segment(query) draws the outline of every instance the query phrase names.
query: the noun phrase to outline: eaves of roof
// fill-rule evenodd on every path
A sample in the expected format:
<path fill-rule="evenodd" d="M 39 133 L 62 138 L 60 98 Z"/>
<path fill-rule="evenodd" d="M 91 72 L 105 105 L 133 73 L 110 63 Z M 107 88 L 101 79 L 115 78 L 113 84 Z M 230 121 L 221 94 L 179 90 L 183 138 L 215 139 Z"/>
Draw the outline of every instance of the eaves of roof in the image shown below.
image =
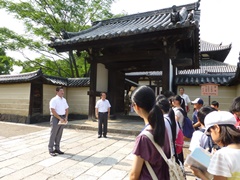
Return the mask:
<path fill-rule="evenodd" d="M 68 78 L 68 87 L 89 87 L 90 85 L 90 78 L 88 77 L 84 77 L 86 78 Z"/>
<path fill-rule="evenodd" d="M 235 73 L 237 69 L 237 66 L 233 65 L 231 65 L 214 60 L 210 59 L 211 60 L 204 60 L 200 61 L 200 67 L 201 68 L 197 69 L 179 70 L 178 73 L 180 75 L 188 75 L 190 76 L 194 74 L 200 75 L 205 74 L 220 74 L 231 73 Z M 137 77 L 141 76 L 143 77 L 152 76 L 150 77 L 156 76 L 160 76 L 162 75 L 162 71 L 148 71 L 144 72 L 137 72 L 125 73 L 125 76 L 130 77 Z"/>
<path fill-rule="evenodd" d="M 222 45 L 222 43 L 218 44 L 209 43 L 209 42 L 202 40 L 200 40 L 200 51 L 201 53 L 206 52 L 215 51 L 230 50 L 232 45 L 231 44 L 227 45 Z"/>
<path fill-rule="evenodd" d="M 238 66 L 231 65 L 214 60 L 202 60 L 204 61 L 200 61 L 200 69 L 180 70 L 178 71 L 178 75 L 176 75 L 175 81 L 176 85 L 197 85 L 207 83 L 214 83 L 222 85 L 231 85 L 233 84 L 240 79 L 239 75 L 238 74 L 237 76 L 238 70 L 240 75 L 240 64 L 238 64 Z M 126 73 L 125 76 L 130 78 L 131 77 L 153 77 L 162 76 L 162 71 L 151 71 L 149 72 L 140 72 Z M 233 77 L 234 79 L 236 81 L 233 81 Z"/>
<path fill-rule="evenodd" d="M 12 83 L 16 83 L 17 81 L 17 83 L 21 82 L 22 83 L 29 82 L 41 76 L 42 76 L 42 72 L 39 70 L 37 70 L 37 71 L 25 73 L 20 74 L 16 75 L 0 75 L 0 84 Z"/>
<path fill-rule="evenodd" d="M 235 73 L 237 69 L 237 66 L 231 65 L 225 63 L 210 59 L 211 60 L 204 60 L 200 61 L 200 67 L 201 68 L 197 69 L 179 70 L 178 73 L 179 75 L 188 74 L 188 75 L 197 74 L 201 75 L 204 74 L 214 74 L 231 73 Z"/>
<path fill-rule="evenodd" d="M 45 80 L 44 83 L 56 85 L 60 86 L 73 87 L 89 87 L 90 85 L 90 78 L 66 78 L 44 75 L 41 70 L 40 70 L 32 72 L 19 74 L 17 75 L 0 75 L 0 84 L 22 83 L 24 83 L 31 82 L 40 78 L 41 78 Z"/>
<path fill-rule="evenodd" d="M 202 60 L 204 61 L 200 61 L 200 69 L 182 70 L 178 71 L 178 75 L 176 76 L 175 81 L 176 85 L 196 85 L 208 83 L 213 83 L 221 85 L 230 85 L 231 80 L 235 77 L 237 66 L 231 65 L 214 60 Z"/>
<path fill-rule="evenodd" d="M 190 76 L 188 75 L 177 75 L 175 79 L 175 84 L 178 85 L 198 85 L 208 83 L 212 83 L 222 85 L 226 85 L 224 86 L 230 85 L 229 83 L 231 79 L 235 76 L 235 73 L 226 73 L 224 74 L 203 74 L 199 75 L 195 74 Z"/>
<path fill-rule="evenodd" d="M 235 85 L 240 84 L 240 62 L 238 62 L 237 67 L 237 69 L 234 77 L 230 80 L 229 85 Z M 240 61 L 240 58 L 239 59 Z"/>
<path fill-rule="evenodd" d="M 57 48 L 62 46 L 66 47 L 69 45 L 84 43 L 89 42 L 93 42 L 101 40 L 107 40 L 115 38 L 119 38 L 148 33 L 156 32 L 175 29 L 192 27 L 199 28 L 200 15 L 200 11 L 198 10 L 200 2 L 194 3 L 176 7 L 176 9 L 180 16 L 175 22 L 171 19 L 171 15 L 173 12 L 173 7 L 169 8 L 153 11 L 135 14 L 117 18 L 95 22 L 91 28 L 78 32 L 69 32 L 63 31 L 63 39 L 54 39 L 56 40 L 48 45 L 51 47 L 56 48 L 59 52 L 62 50 Z"/>

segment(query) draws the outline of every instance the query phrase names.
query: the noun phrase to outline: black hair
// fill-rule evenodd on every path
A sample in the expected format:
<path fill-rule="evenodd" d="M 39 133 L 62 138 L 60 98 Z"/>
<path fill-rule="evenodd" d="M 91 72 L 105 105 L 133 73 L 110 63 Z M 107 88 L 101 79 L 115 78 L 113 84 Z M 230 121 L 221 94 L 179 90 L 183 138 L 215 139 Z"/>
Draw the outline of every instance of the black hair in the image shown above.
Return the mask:
<path fill-rule="evenodd" d="M 57 86 L 56 89 L 57 92 L 62 89 L 64 88 L 61 86 Z"/>
<path fill-rule="evenodd" d="M 240 112 L 240 96 L 238 97 L 237 97 L 234 99 L 230 108 L 230 112 L 235 113 L 236 112 Z"/>
<path fill-rule="evenodd" d="M 185 101 L 184 100 L 180 95 L 175 95 L 177 96 L 174 96 L 172 100 L 176 100 L 180 102 L 179 103 L 184 112 L 186 113 Z"/>
<path fill-rule="evenodd" d="M 164 91 L 162 94 L 167 98 L 168 98 L 175 95 L 172 91 L 166 90 L 168 91 Z"/>
<path fill-rule="evenodd" d="M 106 92 L 101 92 L 100 95 L 101 97 L 103 94 L 107 95 Z"/>
<path fill-rule="evenodd" d="M 184 90 L 184 89 L 185 88 L 181 87 L 178 89 L 181 90 L 181 89 Z"/>
<path fill-rule="evenodd" d="M 156 102 L 157 104 L 164 113 L 168 113 L 168 116 L 170 120 L 171 129 L 172 133 L 173 142 L 175 142 L 176 138 L 176 125 L 175 114 L 172 108 L 171 107 L 171 106 L 168 99 L 165 97 L 160 98 L 158 95 L 156 99 L 158 101 Z"/>
<path fill-rule="evenodd" d="M 197 116 L 201 124 L 203 124 L 205 126 L 204 120 L 207 114 L 208 114 L 213 111 L 218 111 L 216 109 L 209 106 L 204 106 L 206 107 L 201 107 L 197 113 Z"/>
<path fill-rule="evenodd" d="M 240 130 L 238 129 L 233 125 L 219 125 L 220 129 L 220 135 L 218 139 L 214 141 L 216 142 L 214 143 L 220 143 L 224 146 L 227 146 L 234 143 L 239 144 L 240 142 Z M 216 127 L 213 127 L 215 126 L 211 127 L 213 129 Z"/>
<path fill-rule="evenodd" d="M 219 107 L 219 103 L 216 101 L 212 101 L 211 104 L 212 105 L 218 107 Z"/>
<path fill-rule="evenodd" d="M 134 90 L 131 96 L 131 98 L 132 102 L 136 104 L 138 106 L 143 109 L 148 113 L 149 113 L 148 118 L 149 123 L 152 127 L 153 129 L 153 133 L 154 141 L 161 146 L 165 145 L 164 144 L 165 136 L 165 125 L 162 111 L 156 103 L 154 91 L 149 87 L 147 86 L 140 86 Z"/>

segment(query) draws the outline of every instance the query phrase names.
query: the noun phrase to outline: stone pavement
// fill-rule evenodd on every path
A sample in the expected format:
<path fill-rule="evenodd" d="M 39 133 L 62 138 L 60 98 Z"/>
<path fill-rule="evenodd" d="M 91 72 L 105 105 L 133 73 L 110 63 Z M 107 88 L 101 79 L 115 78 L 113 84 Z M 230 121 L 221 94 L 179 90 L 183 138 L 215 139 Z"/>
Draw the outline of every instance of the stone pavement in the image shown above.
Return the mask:
<path fill-rule="evenodd" d="M 19 127 L 28 126 L 35 127 L 37 131 L 9 137 L 0 136 L 0 178 L 9 180 L 24 179 L 24 180 L 47 179 L 51 180 L 53 179 L 66 180 L 70 179 L 105 180 L 123 180 L 128 179 L 128 174 L 131 168 L 132 160 L 132 156 L 131 152 L 133 148 L 136 135 L 141 131 L 144 125 L 142 121 L 136 120 L 109 120 L 108 124 L 109 128 L 108 138 L 97 138 L 97 122 L 89 120 L 80 120 L 76 121 L 70 121 L 64 130 L 60 149 L 66 153 L 63 155 L 59 155 L 55 157 L 51 157 L 48 153 L 47 147 L 49 138 L 49 123 L 41 123 L 33 125 L 22 125 Z M 186 179 L 193 180 L 194 178 L 189 174 Z M 43 129 L 37 129 L 40 125 Z"/>

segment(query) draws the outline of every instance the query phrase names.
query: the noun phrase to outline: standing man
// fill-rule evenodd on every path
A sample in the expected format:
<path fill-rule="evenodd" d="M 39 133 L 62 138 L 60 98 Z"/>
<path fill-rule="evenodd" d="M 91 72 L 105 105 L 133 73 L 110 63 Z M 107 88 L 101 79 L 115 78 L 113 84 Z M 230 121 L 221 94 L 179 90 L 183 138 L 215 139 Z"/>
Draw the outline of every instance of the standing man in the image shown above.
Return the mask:
<path fill-rule="evenodd" d="M 187 114 L 190 110 L 190 107 L 191 101 L 188 95 L 186 94 L 184 94 L 184 88 L 182 87 L 179 88 L 179 94 L 180 92 L 179 96 L 180 94 L 181 98 L 183 98 L 185 102 L 185 107 Z"/>
<path fill-rule="evenodd" d="M 98 118 L 98 138 L 101 138 L 103 134 L 103 137 L 107 138 L 107 130 L 108 118 L 110 115 L 110 108 L 111 106 L 109 102 L 106 98 L 106 94 L 107 93 L 103 92 L 101 94 L 101 99 L 97 101 L 95 108 L 96 118 Z M 103 132 L 102 130 L 103 127 Z"/>
<path fill-rule="evenodd" d="M 63 97 L 64 93 L 63 87 L 59 86 L 60 87 L 56 87 L 56 96 L 51 99 L 49 105 L 51 117 L 50 120 L 51 130 L 49 143 L 48 145 L 49 153 L 51 156 L 55 156 L 58 154 L 64 154 L 64 152 L 60 151 L 60 141 L 61 139 L 64 126 L 64 124 L 67 124 L 68 120 L 68 109 L 69 107 L 65 98 Z"/>
<path fill-rule="evenodd" d="M 199 121 L 198 123 L 198 119 L 197 115 L 198 111 L 202 108 L 204 103 L 202 99 L 201 98 L 197 98 L 193 101 L 192 102 L 194 110 L 192 117 L 193 125 L 194 129 L 197 130 L 198 130 L 198 129 L 201 125 Z"/>

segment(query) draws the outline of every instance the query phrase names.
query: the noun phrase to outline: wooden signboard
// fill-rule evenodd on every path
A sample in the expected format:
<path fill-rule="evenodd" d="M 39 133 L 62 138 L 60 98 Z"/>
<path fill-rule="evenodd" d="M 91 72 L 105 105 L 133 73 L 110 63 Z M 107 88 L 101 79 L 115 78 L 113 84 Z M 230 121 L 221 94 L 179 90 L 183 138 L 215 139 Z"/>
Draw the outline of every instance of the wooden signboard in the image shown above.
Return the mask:
<path fill-rule="evenodd" d="M 218 96 L 218 84 L 211 83 L 207 83 L 205 84 L 201 84 L 201 95 L 204 96 Z"/>

